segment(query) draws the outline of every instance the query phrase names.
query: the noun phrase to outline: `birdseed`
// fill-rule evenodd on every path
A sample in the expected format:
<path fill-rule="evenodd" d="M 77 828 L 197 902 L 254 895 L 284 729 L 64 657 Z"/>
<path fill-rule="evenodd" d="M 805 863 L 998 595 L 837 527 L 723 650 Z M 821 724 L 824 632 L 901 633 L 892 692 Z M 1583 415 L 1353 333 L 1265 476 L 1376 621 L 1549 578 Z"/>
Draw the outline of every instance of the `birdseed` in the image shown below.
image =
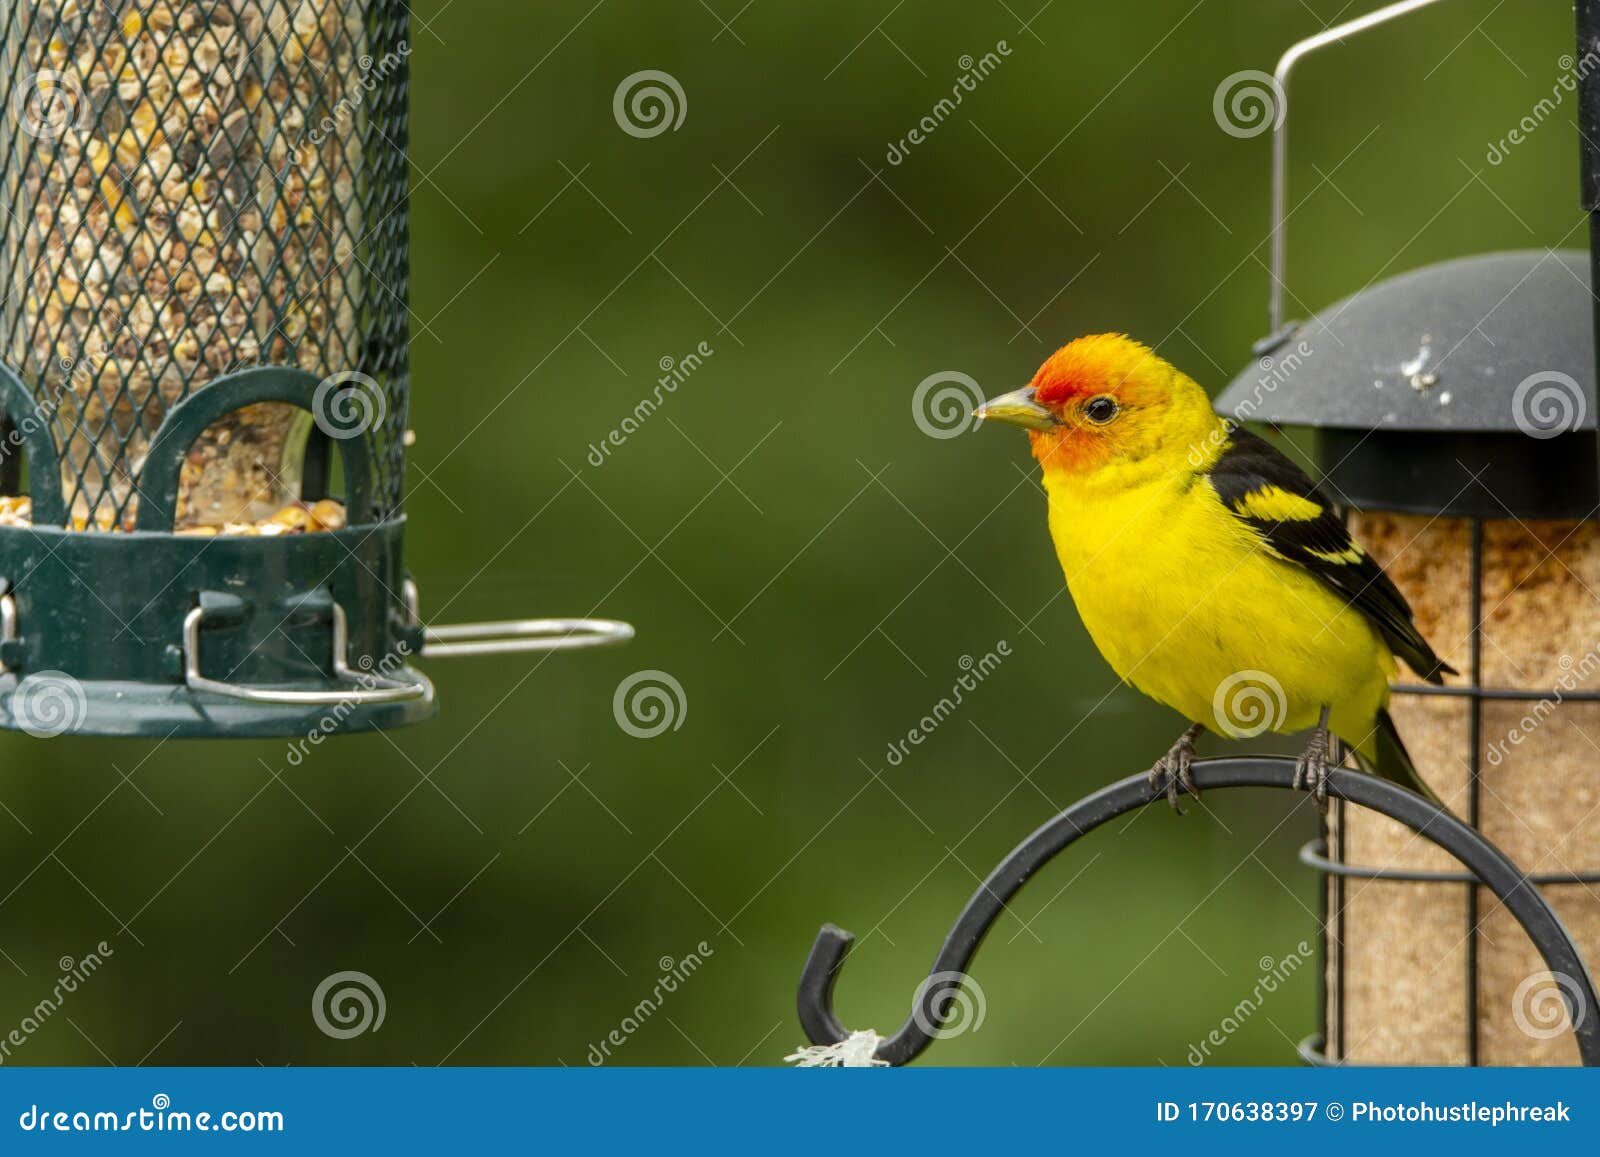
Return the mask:
<path fill-rule="evenodd" d="M 76 527 L 113 530 L 131 524 L 149 440 L 171 405 L 222 374 L 257 365 L 290 366 L 324 376 L 357 363 L 360 349 L 354 294 L 347 289 L 361 223 L 355 185 L 362 161 L 357 133 L 316 133 L 315 127 L 351 114 L 366 35 L 359 5 L 332 0 L 121 0 L 12 0 L 21 5 L 25 60 L 83 103 L 73 123 L 24 154 L 26 163 L 4 177 L 11 201 L 26 206 L 28 226 L 10 230 L 5 264 L 14 274 L 8 293 L 24 312 L 8 357 L 49 404 L 62 451 L 63 486 Z M 298 498 L 309 415 L 284 403 L 248 405 L 218 421 L 195 442 L 182 468 L 176 527 L 262 526 Z"/>

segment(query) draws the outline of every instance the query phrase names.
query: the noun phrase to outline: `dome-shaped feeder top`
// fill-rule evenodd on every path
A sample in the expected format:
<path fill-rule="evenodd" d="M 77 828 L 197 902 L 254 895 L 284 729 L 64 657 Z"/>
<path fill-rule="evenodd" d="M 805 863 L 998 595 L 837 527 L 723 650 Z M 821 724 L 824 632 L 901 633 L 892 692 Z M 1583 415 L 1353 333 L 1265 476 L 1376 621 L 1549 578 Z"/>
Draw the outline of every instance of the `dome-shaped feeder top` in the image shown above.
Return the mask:
<path fill-rule="evenodd" d="M 1584 518 L 1596 506 L 1596 375 L 1589 256 L 1583 251 L 1530 250 L 1479 255 L 1425 267 L 1364 288 L 1295 328 L 1235 378 L 1215 402 L 1219 412 L 1242 420 L 1317 429 L 1320 481 L 1337 500 L 1359 508 L 1494 518 Z"/>
<path fill-rule="evenodd" d="M 1539 434 L 1595 429 L 1595 358 L 1588 253 L 1577 250 L 1527 250 L 1473 256 L 1424 267 L 1368 287 L 1317 314 L 1238 375 L 1215 402 L 1218 411 L 1244 420 L 1321 428 L 1527 434 L 1530 421 Z"/>

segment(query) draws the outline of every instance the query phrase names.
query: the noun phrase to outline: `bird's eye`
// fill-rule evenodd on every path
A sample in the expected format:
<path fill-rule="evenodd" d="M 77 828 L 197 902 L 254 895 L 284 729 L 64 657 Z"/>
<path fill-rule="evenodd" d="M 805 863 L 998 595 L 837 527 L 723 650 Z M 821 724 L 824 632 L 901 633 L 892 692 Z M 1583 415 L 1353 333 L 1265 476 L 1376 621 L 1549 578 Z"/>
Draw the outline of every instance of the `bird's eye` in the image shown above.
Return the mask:
<path fill-rule="evenodd" d="M 1116 417 L 1120 408 L 1116 400 L 1109 396 L 1102 395 L 1090 399 L 1084 406 L 1084 414 L 1092 422 L 1096 424 L 1106 424 Z"/>

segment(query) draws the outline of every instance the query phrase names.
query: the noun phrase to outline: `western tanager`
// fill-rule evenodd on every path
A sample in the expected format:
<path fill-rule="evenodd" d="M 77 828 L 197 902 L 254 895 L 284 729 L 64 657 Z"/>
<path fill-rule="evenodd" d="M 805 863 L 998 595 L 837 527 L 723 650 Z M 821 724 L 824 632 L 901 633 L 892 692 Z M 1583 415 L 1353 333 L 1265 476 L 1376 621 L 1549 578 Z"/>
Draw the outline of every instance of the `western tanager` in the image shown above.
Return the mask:
<path fill-rule="evenodd" d="M 1208 726 L 1232 736 L 1312 729 L 1312 739 L 1297 763 L 1296 781 L 1325 805 L 1330 729 L 1353 749 L 1362 767 L 1436 800 L 1419 776 L 1386 709 L 1397 656 L 1431 684 L 1454 672 L 1422 638 L 1402 593 L 1348 532 L 1340 516 L 1305 473 L 1269 443 L 1215 413 L 1203 388 L 1146 347 L 1120 334 L 1078 338 L 1052 355 L 1025 388 L 985 402 L 977 416 L 1025 428 L 1042 471 L 1052 538 L 1078 613 L 1100 651 L 1119 676 L 1193 723 L 1149 773 L 1176 809 L 1180 788 L 1195 793 L 1191 770 L 1195 741 Z"/>

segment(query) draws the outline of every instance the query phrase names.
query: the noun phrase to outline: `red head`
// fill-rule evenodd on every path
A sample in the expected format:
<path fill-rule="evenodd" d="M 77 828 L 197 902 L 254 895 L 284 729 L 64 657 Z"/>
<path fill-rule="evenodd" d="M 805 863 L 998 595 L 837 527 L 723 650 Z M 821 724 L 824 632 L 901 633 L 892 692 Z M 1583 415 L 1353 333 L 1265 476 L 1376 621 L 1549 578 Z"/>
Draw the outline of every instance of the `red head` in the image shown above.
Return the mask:
<path fill-rule="evenodd" d="M 1120 334 L 1097 334 L 1079 338 L 1058 350 L 1039 369 L 1027 387 L 987 402 L 978 416 L 1028 428 L 1034 455 L 1046 470 L 1087 474 L 1117 462 L 1140 462 L 1175 444 L 1181 452 L 1218 423 L 1201 388 L 1144 345 Z"/>

